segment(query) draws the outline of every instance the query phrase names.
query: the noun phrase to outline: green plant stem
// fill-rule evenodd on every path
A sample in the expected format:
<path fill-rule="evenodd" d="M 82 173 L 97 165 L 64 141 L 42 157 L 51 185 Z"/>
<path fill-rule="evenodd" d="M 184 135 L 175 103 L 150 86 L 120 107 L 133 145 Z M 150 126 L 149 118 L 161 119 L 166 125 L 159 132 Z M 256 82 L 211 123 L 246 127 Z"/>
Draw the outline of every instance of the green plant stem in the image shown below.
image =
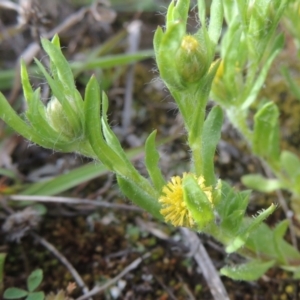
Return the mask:
<path fill-rule="evenodd" d="M 200 176 L 202 173 L 203 166 L 202 157 L 202 153 L 201 138 L 199 138 L 199 141 L 194 143 L 195 144 L 190 145 L 190 147 L 192 151 L 192 157 L 194 166 L 194 170 L 197 176 Z"/>
<path fill-rule="evenodd" d="M 206 99 L 202 100 L 199 96 L 200 99 L 196 99 L 199 97 L 194 97 L 194 101 L 190 105 L 190 109 L 191 109 L 189 118 L 186 120 L 184 120 L 187 128 L 188 134 L 188 141 L 190 148 L 192 152 L 192 158 L 194 166 L 194 170 L 197 176 L 203 175 L 203 153 L 202 149 L 203 147 L 202 142 L 202 138 L 203 128 L 205 117 L 205 105 L 200 102 L 205 103 Z M 195 112 L 192 112 L 194 108 Z M 197 104 L 195 108 L 195 103 Z"/>
<path fill-rule="evenodd" d="M 226 110 L 226 111 L 231 123 L 232 123 L 237 130 L 244 136 L 246 141 L 248 142 L 251 147 L 253 138 L 252 137 L 252 133 L 247 124 L 246 119 L 246 111 L 239 110 L 237 107 L 232 107 Z"/>

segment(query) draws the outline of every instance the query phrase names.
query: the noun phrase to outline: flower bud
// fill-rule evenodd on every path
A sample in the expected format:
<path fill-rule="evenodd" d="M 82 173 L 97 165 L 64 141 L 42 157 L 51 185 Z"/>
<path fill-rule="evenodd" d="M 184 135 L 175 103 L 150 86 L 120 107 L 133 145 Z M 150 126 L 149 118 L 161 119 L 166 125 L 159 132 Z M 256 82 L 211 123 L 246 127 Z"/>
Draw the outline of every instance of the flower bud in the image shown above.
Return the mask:
<path fill-rule="evenodd" d="M 61 104 L 56 97 L 52 97 L 52 98 L 49 102 L 46 108 L 46 113 L 49 124 L 52 128 L 60 134 L 61 134 L 71 139 L 75 137 L 75 134 L 74 129 L 69 120 Z"/>
<path fill-rule="evenodd" d="M 197 82 L 204 76 L 208 69 L 208 65 L 207 60 L 208 62 L 205 51 L 199 42 L 196 38 L 190 35 L 183 36 L 183 38 L 180 46 L 176 53 L 175 64 L 176 69 L 181 79 L 182 84 L 187 83 L 193 83 Z"/>

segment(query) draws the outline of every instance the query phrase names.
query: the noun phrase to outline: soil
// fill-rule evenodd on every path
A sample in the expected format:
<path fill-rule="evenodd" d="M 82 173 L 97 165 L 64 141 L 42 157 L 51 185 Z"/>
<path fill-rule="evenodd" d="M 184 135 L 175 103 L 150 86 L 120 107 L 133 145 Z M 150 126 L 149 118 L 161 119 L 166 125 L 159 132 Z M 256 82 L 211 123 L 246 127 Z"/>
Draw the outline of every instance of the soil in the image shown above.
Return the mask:
<path fill-rule="evenodd" d="M 179 231 L 171 226 L 154 220 L 146 212 L 126 210 L 121 208 L 97 208 L 93 206 L 43 203 L 46 214 L 33 225 L 32 214 L 27 216 L 30 229 L 18 240 L 12 240 L 15 232 L 0 232 L 0 251 L 7 254 L 4 269 L 4 289 L 12 286 L 26 288 L 26 277 L 37 268 L 43 269 L 44 279 L 39 289 L 47 293 L 66 289 L 69 283 L 75 281 L 71 273 L 39 240 L 43 238 L 67 258 L 90 290 L 97 284 L 103 284 L 116 276 L 136 259 L 149 252 L 149 256 L 134 269 L 92 299 L 161 299 L 213 299 L 211 292 L 198 266 L 189 252 Z M 173 100 L 158 78 L 154 60 L 147 59 L 135 64 L 134 69 L 133 101 L 129 127 L 126 135 L 122 134 L 124 101 L 129 66 L 101 70 L 84 70 L 77 74 L 76 83 L 80 92 L 84 93 L 84 85 L 91 74 L 95 74 L 107 92 L 110 103 L 109 117 L 110 123 L 127 150 L 141 146 L 152 130 L 157 129 L 159 140 L 170 136 L 172 141 L 160 146 L 161 166 L 166 179 L 188 170 L 189 154 L 182 124 Z M 6 167 L 18 175 L 13 179 L 4 175 L 0 176 L 0 220 L 3 225 L 10 215 L 25 208 L 19 202 L 7 201 L 7 194 L 16 194 L 35 182 L 58 176 L 82 165 L 95 163 L 75 154 L 63 154 L 31 144 L 0 123 L 0 167 Z M 125 11 L 123 5 L 108 7 L 103 4 L 98 7 L 100 15 L 104 13 L 108 20 L 97 22 L 94 16 L 88 13 L 60 34 L 62 48 L 69 61 L 77 61 L 88 56 L 91 51 L 116 35 L 133 20 L 142 21 L 140 49 L 151 49 L 154 30 L 164 22 L 164 17 L 154 10 L 142 11 L 137 8 Z M 9 69 L 13 72 L 19 58 L 30 44 L 38 40 L 39 35 L 45 34 L 83 7 L 83 1 L 40 1 L 40 6 L 32 6 L 35 10 L 30 11 L 30 16 L 21 16 L 26 19 L 22 28 L 17 27 L 18 13 L 0 7 L 0 65 L 4 75 Z M 262 171 L 261 164 L 249 151 L 245 142 L 225 119 L 222 136 L 215 159 L 218 176 L 234 185 L 239 189 L 244 189 L 240 181 L 242 175 Z M 258 299 L 300 299 L 299 282 L 291 278 L 290 274 L 278 269 L 272 269 L 257 282 L 240 282 L 221 277 L 231 300 Z M 277 103 L 282 106 L 282 125 L 283 147 L 299 154 L 299 118 L 293 118 L 297 124 L 291 122 L 291 115 L 297 113 L 300 107 L 282 79 L 278 85 L 278 69 L 274 68 L 270 73 L 268 81 L 262 95 L 266 97 L 273 97 L 276 92 Z M 113 204 L 133 205 L 120 194 L 113 175 L 106 173 L 101 176 L 60 193 L 61 196 L 104 201 Z M 236 255 L 228 256 L 221 245 L 207 236 L 198 234 L 217 270 L 226 264 L 244 262 L 243 258 Z M 0 71 L 0 90 L 20 113 L 24 107 L 21 89 L 16 75 L 2 80 Z M 248 210 L 250 215 L 276 201 L 276 194 L 264 195 L 254 192 Z M 285 217 L 280 206 L 268 221 L 271 227 Z M 110 55 L 127 52 L 128 43 L 125 39 L 111 50 Z M 146 173 L 141 154 L 134 162 L 142 174 Z M 35 86 L 42 85 L 45 81 L 38 75 L 30 74 Z M 75 298 L 83 294 L 78 286 L 69 297 Z M 42 61 L 45 53 L 39 51 L 36 56 Z"/>

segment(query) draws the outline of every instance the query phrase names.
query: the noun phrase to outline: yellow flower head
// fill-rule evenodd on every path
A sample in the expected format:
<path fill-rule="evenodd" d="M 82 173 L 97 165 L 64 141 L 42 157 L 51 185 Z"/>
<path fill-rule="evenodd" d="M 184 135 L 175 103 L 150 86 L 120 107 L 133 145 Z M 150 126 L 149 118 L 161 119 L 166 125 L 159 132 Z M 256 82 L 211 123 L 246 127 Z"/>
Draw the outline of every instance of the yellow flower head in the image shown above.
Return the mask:
<path fill-rule="evenodd" d="M 182 180 L 188 173 L 184 173 L 182 177 L 176 176 L 172 177 L 168 184 L 163 187 L 162 194 L 159 199 L 159 201 L 163 207 L 159 212 L 164 216 L 165 220 L 175 226 L 193 227 L 195 222 L 194 221 L 191 212 L 188 210 L 183 198 L 183 193 Z M 212 203 L 212 187 L 205 187 L 203 175 L 197 178 L 195 175 L 195 178 L 203 192 L 204 192 L 211 203 Z"/>
<path fill-rule="evenodd" d="M 190 54 L 194 52 L 200 51 L 199 50 L 199 43 L 196 38 L 193 37 L 189 35 L 188 35 L 184 37 L 181 43 L 181 48 Z"/>

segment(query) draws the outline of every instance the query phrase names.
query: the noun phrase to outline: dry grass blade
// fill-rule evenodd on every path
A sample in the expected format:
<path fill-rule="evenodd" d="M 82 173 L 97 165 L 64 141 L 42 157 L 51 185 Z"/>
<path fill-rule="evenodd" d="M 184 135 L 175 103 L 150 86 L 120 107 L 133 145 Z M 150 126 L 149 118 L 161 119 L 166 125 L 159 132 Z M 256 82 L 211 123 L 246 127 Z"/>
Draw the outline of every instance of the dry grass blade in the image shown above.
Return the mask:
<path fill-rule="evenodd" d="M 30 234 L 41 244 L 48 250 L 57 258 L 58 258 L 61 263 L 65 265 L 65 266 L 69 271 L 72 275 L 77 284 L 82 290 L 82 292 L 86 295 L 88 295 L 89 291 L 88 287 L 87 287 L 77 271 L 67 259 L 67 258 L 60 253 L 53 245 L 43 238 L 38 235 L 34 233 Z M 90 297 L 86 297 L 85 299 L 89 298 Z"/>
<path fill-rule="evenodd" d="M 101 286 L 95 286 L 91 291 L 84 295 L 76 299 L 77 300 L 83 300 L 95 295 L 103 291 L 109 287 L 110 286 L 114 284 L 128 273 L 133 270 L 137 268 L 141 263 L 142 261 L 150 256 L 150 253 L 148 252 L 141 257 L 140 257 L 135 260 L 125 268 L 116 276 L 112 279 L 107 282 Z"/>
<path fill-rule="evenodd" d="M 191 249 L 194 249 L 192 255 L 201 269 L 204 277 L 210 289 L 212 295 L 215 300 L 230 300 L 230 299 L 224 286 L 217 271 L 214 266 L 206 250 L 202 244 L 196 233 L 186 228 L 181 228 L 181 233 L 185 238 Z"/>
<path fill-rule="evenodd" d="M 75 198 L 62 197 L 48 196 L 40 196 L 36 195 L 32 196 L 22 195 L 11 195 L 10 197 L 9 195 L 9 200 L 18 201 L 31 201 L 49 203 L 51 202 L 58 203 L 74 205 L 78 204 L 83 205 L 94 206 L 108 208 L 119 209 L 135 211 L 144 211 L 139 208 L 135 206 L 133 206 L 122 204 L 118 204 L 110 203 L 103 201 L 85 199 Z"/>

